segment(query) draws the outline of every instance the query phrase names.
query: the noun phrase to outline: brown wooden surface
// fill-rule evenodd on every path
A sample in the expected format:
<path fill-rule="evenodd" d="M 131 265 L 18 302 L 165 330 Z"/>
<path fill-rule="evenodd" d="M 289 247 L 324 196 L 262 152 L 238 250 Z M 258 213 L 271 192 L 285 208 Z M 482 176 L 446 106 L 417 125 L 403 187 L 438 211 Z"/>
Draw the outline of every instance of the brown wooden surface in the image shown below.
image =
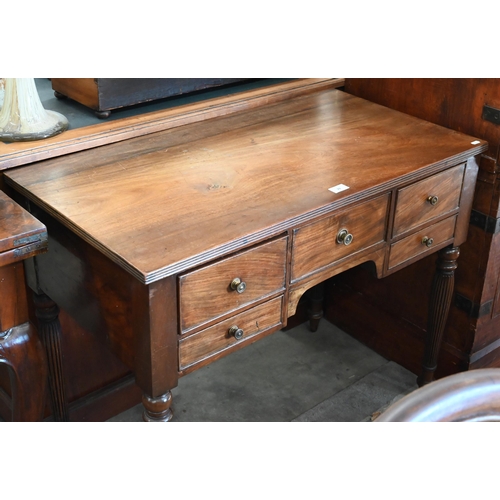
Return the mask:
<path fill-rule="evenodd" d="M 440 246 L 448 244 L 453 239 L 456 222 L 456 217 L 450 217 L 438 223 L 429 226 L 422 230 L 394 243 L 391 248 L 388 266 L 390 269 L 402 264 L 415 257 L 423 254 Z M 432 243 L 429 247 L 424 243 L 424 239 L 432 238 Z"/>
<path fill-rule="evenodd" d="M 178 127 L 184 125 L 199 122 L 219 116 L 224 116 L 289 99 L 295 96 L 302 95 L 324 88 L 336 88 L 343 85 L 345 79 L 300 79 L 290 82 L 272 85 L 263 88 L 224 97 L 220 97 L 197 103 L 180 106 L 174 108 L 138 115 L 133 117 L 69 130 L 54 137 L 38 141 L 10 143 L 0 142 L 0 171 L 5 169 L 27 164 L 47 158 L 51 158 L 124 140 Z"/>
<path fill-rule="evenodd" d="M 287 238 L 280 238 L 216 263 L 188 273 L 179 277 L 180 314 L 181 332 L 185 332 L 197 326 L 210 320 L 234 311 L 253 302 L 264 299 L 285 289 Z M 230 284 L 234 278 L 240 278 L 246 285 L 245 290 L 241 293 L 231 289 Z"/>
<path fill-rule="evenodd" d="M 408 184 L 421 176 L 465 160 L 487 147 L 485 141 L 472 145 L 474 139 L 355 98 L 337 90 L 318 93 L 247 113 L 243 118 L 214 120 L 210 127 L 182 129 L 182 137 L 171 133 L 152 134 L 148 138 L 107 146 L 105 155 L 101 150 L 91 150 L 64 157 L 64 165 L 57 159 L 41 162 L 29 168 L 16 169 L 5 174 L 8 183 L 62 222 L 138 279 L 148 283 L 207 261 L 218 255 L 273 236 L 302 221 L 305 213 L 312 217 L 399 185 Z M 327 189 L 342 183 L 350 186 L 348 190 L 335 194 Z M 211 224 L 205 224 L 209 213 Z"/>
<path fill-rule="evenodd" d="M 431 177 L 413 185 L 398 191 L 397 196 L 397 202 L 393 232 L 394 236 L 402 234 L 416 227 L 421 224 L 458 210 L 465 168 L 461 165 Z M 438 200 L 435 205 L 431 204 L 427 198 L 435 196 Z"/>
<path fill-rule="evenodd" d="M 247 341 L 270 329 L 282 325 L 282 296 L 262 304 L 257 306 L 253 309 L 237 314 L 232 318 L 180 340 L 179 345 L 179 367 L 181 371 L 214 355 L 223 353 L 228 354 L 234 345 L 249 343 Z M 233 325 L 243 330 L 244 334 L 241 340 L 237 340 L 234 336 L 230 335 L 229 330 Z"/>
<path fill-rule="evenodd" d="M 19 250 L 31 245 L 38 242 L 37 249 L 39 254 L 47 245 L 47 236 L 45 226 L 28 212 L 16 203 L 2 191 L 0 192 L 0 265 L 6 265 L 12 262 L 22 260 L 19 257 L 27 258 L 26 253 L 19 255 Z M 5 257 L 1 257 L 2 253 L 5 253 Z M 17 252 L 8 252 L 17 249 Z"/>
<path fill-rule="evenodd" d="M 291 282 L 297 281 L 325 267 L 334 265 L 347 256 L 354 256 L 357 252 L 362 251 L 384 241 L 387 230 L 387 216 L 389 205 L 389 196 L 385 195 L 363 203 L 346 211 L 302 227 L 294 231 L 291 270 Z M 337 235 L 341 229 L 345 229 L 353 236 L 352 243 L 346 245 L 337 243 Z"/>
<path fill-rule="evenodd" d="M 30 281 L 69 311 L 80 323 L 110 345 L 125 364 L 133 370 L 137 383 L 144 392 L 145 420 L 171 420 L 170 391 L 178 383 L 178 274 L 233 255 L 288 232 L 289 239 L 303 227 L 378 198 L 384 200 L 380 226 L 383 237 L 367 248 L 345 256 L 335 273 L 371 259 L 385 263 L 390 245 L 397 190 L 454 167 L 488 148 L 485 142 L 442 128 L 358 99 L 337 90 L 324 90 L 235 115 L 174 129 L 43 162 L 5 173 L 8 185 L 31 202 L 31 210 L 47 225 L 51 238 L 51 252 L 37 259 L 37 272 L 30 272 Z M 329 264 L 319 260 L 311 270 L 320 281 L 332 275 Z M 295 301 L 313 282 L 307 278 L 295 284 Z M 345 184 L 350 188 L 337 194 L 327 188 Z M 272 307 L 271 316 L 278 310 L 272 300 L 261 307 Z M 325 234 L 320 232 L 314 236 L 319 246 Z M 290 282 L 287 277 L 285 295 L 289 302 Z M 470 192 L 464 197 L 465 211 L 469 206 Z M 266 329 L 267 334 L 280 327 L 281 323 Z"/>

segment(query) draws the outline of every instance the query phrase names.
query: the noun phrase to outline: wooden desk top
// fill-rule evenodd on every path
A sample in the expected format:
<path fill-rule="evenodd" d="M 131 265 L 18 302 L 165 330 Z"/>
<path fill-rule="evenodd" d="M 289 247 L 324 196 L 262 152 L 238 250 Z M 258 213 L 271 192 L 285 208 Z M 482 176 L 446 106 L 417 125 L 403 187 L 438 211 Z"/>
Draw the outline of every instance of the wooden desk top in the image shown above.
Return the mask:
<path fill-rule="evenodd" d="M 6 265 L 32 256 L 38 253 L 44 252 L 47 247 L 47 234 L 45 226 L 39 221 L 0 190 L 0 266 Z"/>
<path fill-rule="evenodd" d="M 313 217 L 419 179 L 480 153 L 488 147 L 485 142 L 386 108 L 334 89 L 323 90 L 290 100 L 225 117 L 216 118 L 45 161 L 6 172 L 6 181 L 144 283 L 149 283 L 280 233 Z M 350 188 L 336 194 L 328 189 L 341 184 Z"/>

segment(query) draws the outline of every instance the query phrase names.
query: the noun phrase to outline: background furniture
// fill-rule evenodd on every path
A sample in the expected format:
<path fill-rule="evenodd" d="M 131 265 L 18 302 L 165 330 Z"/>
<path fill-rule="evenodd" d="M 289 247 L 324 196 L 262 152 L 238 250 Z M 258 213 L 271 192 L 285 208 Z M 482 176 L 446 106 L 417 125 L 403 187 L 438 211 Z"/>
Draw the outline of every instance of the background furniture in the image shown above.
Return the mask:
<path fill-rule="evenodd" d="M 477 171 L 476 156 L 488 148 L 485 142 L 379 106 L 334 89 L 325 88 L 243 111 L 234 109 L 213 119 L 212 109 L 197 123 L 46 161 L 4 174 L 9 187 L 48 226 L 52 251 L 36 260 L 36 270 L 29 273 L 30 286 L 45 293 L 66 309 L 78 324 L 100 336 L 132 371 L 143 392 L 144 420 L 170 420 L 171 391 L 179 377 L 283 327 L 305 291 L 352 267 L 369 261 L 378 278 L 390 275 L 425 256 L 439 251 L 438 265 L 431 294 L 427 348 L 420 382 L 431 381 L 453 286 L 453 278 L 460 245 L 465 240 Z"/>
<path fill-rule="evenodd" d="M 352 94 L 453 129 L 477 136 L 489 142 L 489 150 L 482 152 L 467 242 L 462 246 L 456 277 L 456 287 L 444 336 L 437 377 L 469 369 L 500 366 L 500 303 L 499 299 L 500 207 L 498 168 L 498 157 L 500 141 L 500 126 L 492 108 L 500 109 L 500 79 L 471 78 L 445 79 L 428 78 L 424 79 L 354 79 L 346 78 L 345 90 Z M 432 258 L 426 258 L 386 280 L 376 280 L 366 269 L 357 268 L 337 277 L 328 284 L 329 298 L 326 314 L 331 321 L 382 355 L 399 363 L 417 374 L 425 337 L 427 307 L 426 292 L 430 283 L 428 277 L 435 264 Z"/>
<path fill-rule="evenodd" d="M 35 329 L 28 321 L 28 308 L 23 261 L 47 251 L 47 233 L 44 225 L 0 191 L 0 365 L 8 367 L 9 382 L 5 386 L 10 392 L 0 391 L 0 407 L 4 408 L 4 417 L 7 413 L 15 421 L 34 421 L 43 419 L 45 406 L 47 371 L 44 352 Z"/>
<path fill-rule="evenodd" d="M 145 78 L 138 79 L 124 78 L 52 78 L 51 82 L 57 98 L 63 98 L 68 97 L 94 110 L 98 118 L 107 118 L 113 109 L 134 105 L 146 102 L 231 84 L 240 82 L 246 79 L 228 78 Z"/>

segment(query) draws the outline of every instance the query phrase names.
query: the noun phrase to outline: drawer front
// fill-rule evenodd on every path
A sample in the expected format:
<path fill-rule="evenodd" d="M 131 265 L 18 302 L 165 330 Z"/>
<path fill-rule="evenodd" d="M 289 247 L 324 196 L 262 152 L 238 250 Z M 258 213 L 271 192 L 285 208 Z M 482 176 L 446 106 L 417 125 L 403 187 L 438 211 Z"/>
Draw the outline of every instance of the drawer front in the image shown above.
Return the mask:
<path fill-rule="evenodd" d="M 389 196 L 385 195 L 348 209 L 343 212 L 321 220 L 295 230 L 294 234 L 292 254 L 292 267 L 291 271 L 292 281 L 295 281 L 343 258 L 381 242 L 385 240 Z M 348 244 L 338 241 L 338 235 L 342 230 L 346 230 L 348 235 L 352 235 L 352 241 Z"/>
<path fill-rule="evenodd" d="M 179 370 L 181 371 L 212 356 L 219 354 L 236 346 L 272 328 L 277 329 L 282 326 L 282 295 L 265 303 L 232 317 L 213 326 L 179 340 Z M 242 339 L 237 339 L 231 331 L 232 326 L 243 331 Z"/>
<path fill-rule="evenodd" d="M 435 247 L 444 242 L 453 238 L 456 222 L 456 216 L 444 220 L 421 230 L 416 233 L 406 237 L 391 246 L 389 262 L 389 269 L 394 267 L 408 260 L 432 250 Z M 428 241 L 431 237 L 432 242 Z"/>
<path fill-rule="evenodd" d="M 430 177 L 398 191 L 393 234 L 394 237 L 412 229 L 419 225 L 457 209 L 459 205 L 465 165 L 463 164 Z"/>
<path fill-rule="evenodd" d="M 287 246 L 287 236 L 243 252 L 237 255 L 188 273 L 179 277 L 180 310 L 181 330 L 184 332 L 213 319 L 268 296 L 284 290 Z M 231 288 L 231 284 L 236 278 L 245 284 L 243 292 L 241 285 L 239 291 Z"/>

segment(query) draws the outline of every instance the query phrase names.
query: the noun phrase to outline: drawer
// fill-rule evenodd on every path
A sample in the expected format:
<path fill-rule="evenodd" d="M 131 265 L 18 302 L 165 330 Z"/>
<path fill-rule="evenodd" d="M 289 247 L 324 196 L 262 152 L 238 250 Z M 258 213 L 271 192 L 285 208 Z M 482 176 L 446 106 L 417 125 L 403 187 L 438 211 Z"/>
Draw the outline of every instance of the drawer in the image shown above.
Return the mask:
<path fill-rule="evenodd" d="M 285 277 L 287 246 L 287 236 L 264 244 L 191 272 L 185 274 L 179 277 L 180 314 L 181 331 L 185 332 L 206 322 L 271 295 L 281 292 L 285 287 Z M 239 290 L 232 289 L 231 285 L 238 278 L 243 284 Z"/>
<path fill-rule="evenodd" d="M 179 340 L 179 371 L 183 370 L 206 359 L 236 347 L 247 340 L 272 329 L 279 329 L 282 325 L 282 295 L 244 312 L 237 314 L 231 318 L 199 332 Z M 236 330 L 241 330 L 243 336 L 237 340 L 232 330 L 232 326 Z"/>
<path fill-rule="evenodd" d="M 405 188 L 398 190 L 393 235 L 395 237 L 418 226 L 459 208 L 465 164 L 462 164 L 418 182 Z"/>
<path fill-rule="evenodd" d="M 427 252 L 439 245 L 453 238 L 456 222 L 456 216 L 454 216 L 432 225 L 421 230 L 416 233 L 406 237 L 391 246 L 389 261 L 389 270 L 404 262 Z M 429 238 L 432 238 L 432 244 L 429 245 Z"/>
<path fill-rule="evenodd" d="M 294 230 L 291 273 L 292 281 L 295 281 L 350 255 L 384 241 L 386 233 L 387 218 L 389 195 L 384 195 L 348 209 L 340 213 Z M 352 241 L 338 242 L 338 235 L 341 230 L 346 230 L 348 235 L 352 235 Z"/>

